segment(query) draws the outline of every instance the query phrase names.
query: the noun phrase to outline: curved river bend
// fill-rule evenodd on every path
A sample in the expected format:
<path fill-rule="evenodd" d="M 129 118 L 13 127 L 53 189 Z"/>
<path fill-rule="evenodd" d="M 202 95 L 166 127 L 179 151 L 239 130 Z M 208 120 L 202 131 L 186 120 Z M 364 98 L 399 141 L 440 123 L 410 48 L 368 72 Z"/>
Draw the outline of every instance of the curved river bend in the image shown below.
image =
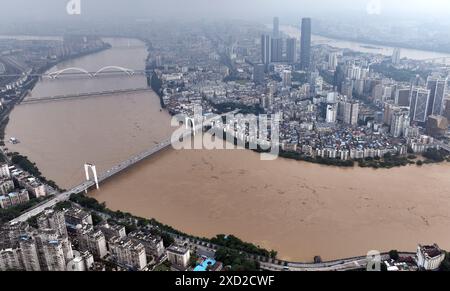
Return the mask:
<path fill-rule="evenodd" d="M 281 258 L 295 260 L 310 261 L 316 255 L 321 255 L 324 260 L 366 254 L 368 250 L 376 249 L 382 251 L 393 249 L 413 251 L 418 243 L 438 243 L 443 248 L 450 249 L 450 164 L 419 167 L 413 166 L 388 170 L 334 168 L 283 159 L 272 161 L 260 161 L 258 153 L 243 150 L 225 151 L 188 150 L 180 151 L 169 149 L 102 184 L 100 190 L 89 192 L 93 197 L 106 202 L 109 207 L 156 219 L 186 232 L 201 236 L 213 236 L 219 233 L 234 234 L 243 239 L 278 251 Z M 44 175 L 66 188 L 83 180 L 83 164 L 88 161 L 96 164 L 100 171 L 113 165 L 169 136 L 172 131 L 169 114 L 160 110 L 159 99 L 155 94 L 149 92 L 21 105 L 12 112 L 5 138 L 16 136 L 22 143 L 9 146 L 11 150 L 18 151 L 34 160 Z M 129 88 L 145 86 L 145 77 L 116 76 L 93 79 L 64 78 L 40 81 L 32 92 L 33 98 L 79 92 L 100 91 L 106 88 Z M 133 45 L 127 48 L 128 40 L 111 38 L 112 49 L 60 64 L 54 70 L 69 67 L 78 67 L 95 70 L 107 65 L 116 65 L 134 69 L 143 69 L 147 52 L 143 43 L 132 40 Z"/>

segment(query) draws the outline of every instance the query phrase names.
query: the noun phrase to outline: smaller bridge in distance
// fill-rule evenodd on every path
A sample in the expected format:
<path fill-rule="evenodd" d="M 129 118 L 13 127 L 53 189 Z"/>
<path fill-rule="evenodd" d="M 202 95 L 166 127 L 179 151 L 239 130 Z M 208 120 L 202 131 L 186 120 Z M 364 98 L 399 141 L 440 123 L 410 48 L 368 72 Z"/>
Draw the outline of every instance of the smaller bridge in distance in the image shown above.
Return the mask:
<path fill-rule="evenodd" d="M 96 71 L 89 71 L 85 69 L 78 67 L 70 67 L 55 71 L 38 74 L 34 73 L 28 74 L 27 76 L 54 79 L 65 77 L 84 77 L 91 78 L 108 76 L 123 75 L 129 76 L 140 75 L 144 75 L 153 72 L 142 69 L 131 69 L 118 66 L 105 66 Z M 25 76 L 24 74 L 2 74 L 0 77 L 21 77 Z"/>
<path fill-rule="evenodd" d="M 427 59 L 422 60 L 429 63 L 438 64 L 449 65 L 450 63 L 450 56 L 442 56 L 444 57 L 439 57 Z"/>
<path fill-rule="evenodd" d="M 110 90 L 95 92 L 72 94 L 52 96 L 40 97 L 29 97 L 24 99 L 19 105 L 25 104 L 45 102 L 73 99 L 81 98 L 94 97 L 108 95 L 115 95 L 133 93 L 137 92 L 141 92 L 152 91 L 152 89 L 147 87 L 148 88 L 136 88 L 128 89 Z"/>
<path fill-rule="evenodd" d="M 41 75 L 43 77 L 48 77 L 52 79 L 56 79 L 61 76 L 68 75 L 85 75 L 89 77 L 95 77 L 99 76 L 103 74 L 125 74 L 129 76 L 133 76 L 136 72 L 140 73 L 145 71 L 138 71 L 131 69 L 118 66 L 105 66 L 94 72 L 91 72 L 79 67 L 71 67 Z"/>

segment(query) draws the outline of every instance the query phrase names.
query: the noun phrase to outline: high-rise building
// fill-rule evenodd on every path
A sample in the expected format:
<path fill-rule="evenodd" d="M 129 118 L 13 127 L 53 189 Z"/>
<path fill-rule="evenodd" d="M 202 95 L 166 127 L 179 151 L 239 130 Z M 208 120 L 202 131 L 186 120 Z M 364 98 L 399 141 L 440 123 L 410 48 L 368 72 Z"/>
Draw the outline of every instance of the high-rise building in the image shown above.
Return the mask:
<path fill-rule="evenodd" d="M 110 247 L 111 256 L 117 263 L 127 267 L 134 270 L 140 270 L 144 269 L 147 264 L 146 254 L 145 247 L 140 242 L 132 240 L 128 238 L 123 239 L 118 237 L 113 237 L 109 242 L 109 249 Z"/>
<path fill-rule="evenodd" d="M 265 72 L 265 68 L 264 64 L 255 64 L 253 68 L 253 81 L 258 84 L 262 84 L 264 82 Z"/>
<path fill-rule="evenodd" d="M 400 48 L 395 48 L 392 55 L 392 64 L 394 64 L 395 65 L 400 63 L 401 57 L 401 52 Z"/>
<path fill-rule="evenodd" d="M 291 71 L 287 70 L 284 70 L 282 74 L 282 80 L 283 86 L 284 88 L 289 87 L 291 87 L 292 83 Z"/>
<path fill-rule="evenodd" d="M 335 71 L 337 66 L 338 66 L 338 59 L 339 55 L 338 52 L 331 52 L 328 56 L 328 69 L 334 71 Z"/>
<path fill-rule="evenodd" d="M 73 258 L 73 252 L 71 243 L 68 238 L 67 236 L 63 237 L 59 234 L 57 230 L 51 229 L 39 229 L 35 236 L 39 238 L 38 240 L 41 244 L 38 244 L 38 247 L 42 248 L 42 244 L 44 242 L 54 241 L 58 241 L 59 245 L 61 245 L 63 253 L 65 259 L 69 260 Z"/>
<path fill-rule="evenodd" d="M 340 92 L 342 88 L 342 84 L 345 79 L 345 66 L 339 63 L 335 70 L 333 84 L 337 89 Z"/>
<path fill-rule="evenodd" d="M 447 83 L 448 79 L 444 79 L 439 77 L 429 77 L 427 80 L 427 89 L 430 90 L 430 97 L 427 111 L 427 115 L 441 115 L 443 110 L 444 99 L 446 92 Z"/>
<path fill-rule="evenodd" d="M 412 89 L 411 93 L 410 104 L 410 118 L 411 122 L 425 123 L 428 115 L 428 110 L 430 95 L 430 90 L 425 89 L 416 87 Z"/>
<path fill-rule="evenodd" d="M 64 271 L 66 266 L 66 261 L 73 259 L 73 252 L 68 237 L 63 238 L 56 229 L 44 229 L 34 230 L 27 227 L 26 229 L 19 225 L 11 225 L 4 230 L 8 234 L 4 242 L 10 247 L 5 251 L 0 251 L 0 270 L 8 270 L 45 271 Z"/>
<path fill-rule="evenodd" d="M 358 96 L 362 96 L 363 95 L 365 91 L 364 92 L 365 84 L 365 80 L 361 79 L 357 79 L 359 80 L 354 80 L 354 83 L 353 90 Z"/>
<path fill-rule="evenodd" d="M 107 251 L 106 240 L 104 235 L 101 230 L 94 230 L 92 226 L 86 224 L 81 227 L 78 227 L 77 232 L 77 236 L 79 243 L 79 249 L 83 251 L 89 251 L 96 258 L 102 258 L 107 255 Z"/>
<path fill-rule="evenodd" d="M 309 18 L 304 18 L 302 19 L 301 30 L 301 49 L 300 53 L 301 67 L 303 70 L 307 70 L 310 68 L 311 56 L 311 19 Z"/>
<path fill-rule="evenodd" d="M 166 249 L 167 253 L 167 257 L 169 261 L 170 262 L 179 269 L 186 269 L 188 266 L 190 257 L 190 253 L 189 249 L 179 245 L 171 245 Z"/>
<path fill-rule="evenodd" d="M 66 225 L 65 223 L 64 212 L 60 211 L 55 211 L 52 209 L 48 209 L 50 210 L 47 210 L 37 218 L 37 222 L 39 229 L 52 229 L 58 232 L 58 234 L 62 237 L 68 237 Z"/>
<path fill-rule="evenodd" d="M 393 95 L 393 87 L 391 86 L 384 86 L 383 88 L 383 92 L 382 101 L 391 100 Z"/>
<path fill-rule="evenodd" d="M 383 89 L 383 85 L 381 84 L 377 84 L 373 86 L 371 93 L 373 99 L 381 101 L 383 96 L 384 91 Z"/>
<path fill-rule="evenodd" d="M 360 66 L 352 65 L 353 66 L 349 66 L 347 72 L 347 77 L 350 79 L 354 80 L 361 79 L 362 72 L 362 68 Z"/>
<path fill-rule="evenodd" d="M 21 254 L 24 268 L 27 271 L 40 271 L 41 269 L 40 263 L 38 255 L 37 243 L 33 236 L 29 235 L 22 235 L 19 240 L 19 245 L 21 250 Z"/>
<path fill-rule="evenodd" d="M 273 20 L 273 38 L 278 38 L 280 37 L 279 32 L 279 19 L 278 17 L 274 17 Z"/>
<path fill-rule="evenodd" d="M 20 252 L 20 248 L 10 248 L 8 249 L 0 250 L 0 271 L 9 271 L 22 270 L 23 268 Z"/>
<path fill-rule="evenodd" d="M 353 125 L 357 125 L 359 113 L 359 104 L 355 102 L 341 101 L 340 104 L 339 109 L 340 107 L 342 111 L 340 114 L 338 111 L 338 116 L 341 116 L 342 120 L 345 124 Z"/>
<path fill-rule="evenodd" d="M 411 92 L 410 88 L 400 88 L 396 90 L 395 97 L 395 104 L 398 106 L 402 106 L 406 107 L 410 105 L 410 102 Z"/>
<path fill-rule="evenodd" d="M 1 226 L 0 227 L 0 249 L 16 248 L 18 246 L 19 242 L 19 237 L 24 234 L 25 234 L 29 231 L 30 227 L 29 227 L 28 223 L 8 223 L 10 224 L 5 224 Z"/>
<path fill-rule="evenodd" d="M 56 240 L 49 241 L 44 241 L 42 244 L 44 258 L 46 265 L 45 271 L 65 271 L 66 267 L 66 263 L 62 245 L 60 241 Z"/>
<path fill-rule="evenodd" d="M 404 134 L 405 129 L 408 125 L 408 112 L 407 112 L 401 110 L 393 112 L 391 120 L 390 133 L 395 137 L 400 137 Z"/>
<path fill-rule="evenodd" d="M 448 119 L 449 121 L 450 119 L 450 99 L 445 99 L 444 102 L 444 109 L 442 115 Z"/>
<path fill-rule="evenodd" d="M 289 63 L 293 63 L 297 62 L 297 50 L 296 39 L 294 38 L 288 38 L 286 41 L 286 61 Z"/>
<path fill-rule="evenodd" d="M 164 247 L 162 238 L 158 236 L 152 235 L 151 233 L 142 231 L 136 231 L 129 233 L 128 237 L 132 240 L 133 240 L 142 244 L 145 248 L 147 256 L 155 256 L 156 258 L 160 258 L 161 256 L 165 254 L 165 249 Z"/>
<path fill-rule="evenodd" d="M 353 81 L 349 79 L 347 79 L 343 81 L 341 87 L 341 94 L 347 96 L 350 100 L 353 96 Z"/>
<path fill-rule="evenodd" d="M 64 214 L 65 218 L 65 222 L 68 229 L 73 231 L 77 229 L 77 225 L 82 225 L 82 226 L 86 224 L 93 225 L 92 216 L 89 212 L 77 207 L 71 207 L 70 209 L 66 210 Z"/>
<path fill-rule="evenodd" d="M 269 65 L 271 61 L 271 40 L 270 35 L 262 35 L 261 40 L 261 55 L 262 57 L 261 62 L 267 67 L 268 63 Z"/>
<path fill-rule="evenodd" d="M 66 268 L 67 271 L 87 271 L 91 269 L 94 264 L 94 259 L 92 255 L 89 251 L 85 251 L 81 252 L 76 251 L 75 254 L 74 258 L 67 263 Z"/>
<path fill-rule="evenodd" d="M 426 246 L 418 245 L 416 254 L 418 267 L 422 270 L 435 270 L 439 269 L 440 264 L 444 261 L 445 257 L 445 252 L 440 249 L 438 245 L 434 244 L 435 245 L 430 245 Z"/>
<path fill-rule="evenodd" d="M 448 129 L 449 124 L 447 118 L 442 116 L 430 115 L 432 116 L 428 116 L 426 124 L 426 130 L 427 134 L 433 137 L 440 137 L 444 136 Z"/>
<path fill-rule="evenodd" d="M 391 126 L 392 118 L 394 111 L 394 107 L 392 103 L 390 102 L 385 102 L 384 105 L 383 119 L 383 123 L 388 126 Z"/>
<path fill-rule="evenodd" d="M 280 38 L 273 38 L 271 41 L 271 61 L 274 62 L 282 62 L 283 60 L 283 40 Z"/>
<path fill-rule="evenodd" d="M 327 105 L 326 118 L 326 122 L 329 123 L 335 123 L 337 118 L 337 105 L 335 104 L 329 104 Z"/>
<path fill-rule="evenodd" d="M 115 236 L 122 238 L 126 237 L 126 230 L 125 226 L 113 223 L 108 223 L 107 221 L 103 221 L 97 225 L 97 228 L 99 228 L 107 240 Z"/>
<path fill-rule="evenodd" d="M 47 230 L 40 230 L 35 236 L 39 259 L 40 266 L 41 270 L 46 271 L 64 271 L 66 266 L 66 257 L 64 251 L 63 242 L 58 238 L 59 234 L 55 231 L 49 229 Z"/>

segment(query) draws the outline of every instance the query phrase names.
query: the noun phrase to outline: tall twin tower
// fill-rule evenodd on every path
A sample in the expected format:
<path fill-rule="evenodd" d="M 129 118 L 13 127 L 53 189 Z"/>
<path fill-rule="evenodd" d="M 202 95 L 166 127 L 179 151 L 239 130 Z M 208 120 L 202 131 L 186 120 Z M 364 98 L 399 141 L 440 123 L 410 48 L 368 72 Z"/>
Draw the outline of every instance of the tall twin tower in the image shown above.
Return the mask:
<path fill-rule="evenodd" d="M 295 38 L 288 38 L 286 41 L 285 57 L 283 57 L 283 41 L 279 29 L 279 18 L 275 17 L 273 20 L 273 29 L 272 36 L 265 34 L 261 36 L 262 62 L 266 67 L 271 63 L 278 62 L 297 63 L 297 42 Z M 311 18 L 303 18 L 301 26 L 300 55 L 300 66 L 302 70 L 307 70 L 310 68 L 311 56 Z"/>

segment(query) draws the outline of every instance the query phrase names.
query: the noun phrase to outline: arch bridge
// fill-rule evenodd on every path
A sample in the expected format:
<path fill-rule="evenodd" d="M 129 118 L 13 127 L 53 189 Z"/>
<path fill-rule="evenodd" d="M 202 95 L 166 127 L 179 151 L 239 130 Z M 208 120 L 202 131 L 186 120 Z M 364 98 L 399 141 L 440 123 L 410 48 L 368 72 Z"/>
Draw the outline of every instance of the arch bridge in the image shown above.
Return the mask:
<path fill-rule="evenodd" d="M 61 76 L 70 75 L 85 75 L 92 78 L 99 76 L 103 74 L 120 73 L 124 73 L 129 76 L 133 76 L 136 72 L 146 72 L 144 71 L 138 71 L 131 69 L 112 65 L 114 66 L 107 66 L 103 67 L 96 71 L 88 71 L 82 68 L 78 67 L 71 67 L 48 73 L 43 75 L 44 77 L 48 77 L 52 79 L 55 79 Z"/>

